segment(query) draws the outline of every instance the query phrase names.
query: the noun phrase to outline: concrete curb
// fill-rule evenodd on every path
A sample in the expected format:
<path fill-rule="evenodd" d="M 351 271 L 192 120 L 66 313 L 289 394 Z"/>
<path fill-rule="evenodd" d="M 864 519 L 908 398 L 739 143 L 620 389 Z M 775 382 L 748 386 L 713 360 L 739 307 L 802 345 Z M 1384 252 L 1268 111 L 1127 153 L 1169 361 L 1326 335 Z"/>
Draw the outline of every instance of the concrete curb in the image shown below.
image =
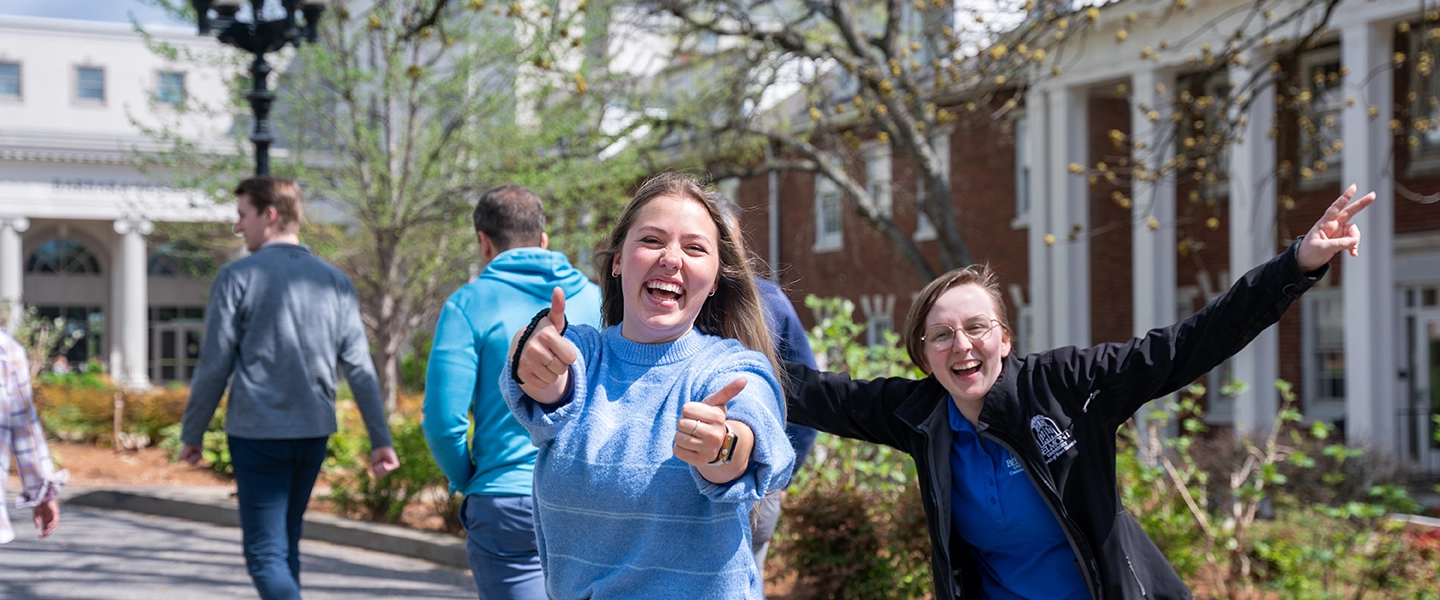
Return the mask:
<path fill-rule="evenodd" d="M 203 522 L 232 527 L 239 527 L 238 507 L 230 497 L 231 487 L 125 487 L 86 488 L 71 485 L 62 496 L 62 501 L 69 505 L 126 511 Z M 305 516 L 304 538 L 324 542 L 416 558 L 451 567 L 468 569 L 464 540 L 460 538 L 393 525 L 357 521 L 308 510 Z"/>

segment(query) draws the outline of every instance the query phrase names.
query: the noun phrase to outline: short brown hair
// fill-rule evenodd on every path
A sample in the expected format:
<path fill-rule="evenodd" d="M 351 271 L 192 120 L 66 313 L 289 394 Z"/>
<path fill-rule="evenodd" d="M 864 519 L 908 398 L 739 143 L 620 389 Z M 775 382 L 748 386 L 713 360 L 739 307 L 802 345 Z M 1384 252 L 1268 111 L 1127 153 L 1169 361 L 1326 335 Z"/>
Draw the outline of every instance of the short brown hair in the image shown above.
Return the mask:
<path fill-rule="evenodd" d="M 539 246 L 545 225 L 545 217 L 541 198 L 531 190 L 518 185 L 505 185 L 489 189 L 480 196 L 472 215 L 475 231 L 485 233 L 501 250 L 527 246 Z"/>
<path fill-rule="evenodd" d="M 923 288 L 912 304 L 906 318 L 905 342 L 907 351 L 912 362 L 925 373 L 932 372 L 924 355 L 924 344 L 923 339 L 927 317 L 940 297 L 946 292 L 961 285 L 970 284 L 978 285 L 988 293 L 994 303 L 1000 325 L 1006 334 L 1010 331 L 1006 308 L 1002 295 L 998 275 L 986 264 L 975 264 L 966 267 L 952 270 L 935 279 Z"/>
<path fill-rule="evenodd" d="M 233 193 L 238 197 L 245 196 L 258 213 L 262 213 L 273 206 L 276 210 L 281 231 L 294 232 L 298 231 L 303 215 L 303 194 L 298 184 L 291 180 L 264 175 L 256 175 L 239 182 Z"/>

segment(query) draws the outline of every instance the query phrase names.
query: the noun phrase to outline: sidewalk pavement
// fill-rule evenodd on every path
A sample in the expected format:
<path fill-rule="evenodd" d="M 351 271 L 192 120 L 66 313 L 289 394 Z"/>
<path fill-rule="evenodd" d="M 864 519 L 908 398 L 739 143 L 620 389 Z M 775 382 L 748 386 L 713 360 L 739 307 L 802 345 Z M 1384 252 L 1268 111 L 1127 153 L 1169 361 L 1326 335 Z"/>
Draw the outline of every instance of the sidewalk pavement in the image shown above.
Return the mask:
<path fill-rule="evenodd" d="M 232 497 L 234 486 L 112 486 L 102 487 L 68 486 L 62 495 L 62 503 L 89 507 L 118 510 L 197 521 L 232 527 L 239 527 L 238 507 Z M 468 569 L 463 538 L 393 525 L 352 520 L 317 511 L 306 511 L 303 538 L 421 559 L 447 566 Z"/>

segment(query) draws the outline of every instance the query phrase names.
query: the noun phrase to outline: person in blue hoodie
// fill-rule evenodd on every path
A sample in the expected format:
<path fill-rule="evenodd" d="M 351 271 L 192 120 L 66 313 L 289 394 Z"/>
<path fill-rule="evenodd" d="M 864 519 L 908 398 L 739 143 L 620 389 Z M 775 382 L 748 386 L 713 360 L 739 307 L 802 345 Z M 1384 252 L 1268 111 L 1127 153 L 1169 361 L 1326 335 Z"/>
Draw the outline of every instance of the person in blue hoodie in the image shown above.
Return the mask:
<path fill-rule="evenodd" d="M 788 482 L 795 457 L 784 431 L 785 407 L 771 341 L 749 264 L 711 198 L 691 176 L 668 172 L 642 184 L 596 255 L 596 266 L 602 270 L 604 330 L 564 321 L 565 297 L 556 290 L 550 309 L 540 312 L 515 340 L 515 353 L 504 373 L 506 402 L 539 448 L 535 469 L 536 528 L 549 594 L 558 599 L 668 598 L 761 599 L 764 592 L 751 550 L 749 511 L 754 504 Z"/>
<path fill-rule="evenodd" d="M 484 271 L 476 280 L 458 289 L 447 299 L 437 323 L 426 376 L 423 429 L 433 457 L 450 482 L 450 489 L 465 494 L 460 516 L 467 533 L 467 556 L 481 599 L 544 599 L 546 594 L 533 521 L 532 477 L 537 451 L 503 400 L 498 382 L 507 359 L 510 340 L 538 310 L 548 307 L 553 289 L 562 289 L 567 301 L 566 317 L 572 322 L 600 326 L 600 290 L 561 253 L 549 250 L 541 198 L 524 187 L 508 185 L 490 189 L 479 198 L 473 216 Z"/>

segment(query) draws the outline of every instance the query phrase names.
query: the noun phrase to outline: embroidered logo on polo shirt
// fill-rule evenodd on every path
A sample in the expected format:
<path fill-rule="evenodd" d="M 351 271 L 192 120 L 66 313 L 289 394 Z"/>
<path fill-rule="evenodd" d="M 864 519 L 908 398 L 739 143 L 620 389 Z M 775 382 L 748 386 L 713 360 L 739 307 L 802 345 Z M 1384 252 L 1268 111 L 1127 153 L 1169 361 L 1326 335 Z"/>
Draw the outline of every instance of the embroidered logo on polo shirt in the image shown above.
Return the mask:
<path fill-rule="evenodd" d="M 1038 415 L 1031 418 L 1030 425 L 1037 444 L 1047 465 L 1076 444 L 1070 433 L 1065 431 L 1061 431 L 1055 422 L 1049 418 L 1042 415 Z"/>
<path fill-rule="evenodd" d="M 1023 465 L 1015 456 L 1010 454 L 1007 451 L 1005 461 L 1005 466 L 1007 470 L 1007 475 L 1014 475 L 1023 472 Z"/>

